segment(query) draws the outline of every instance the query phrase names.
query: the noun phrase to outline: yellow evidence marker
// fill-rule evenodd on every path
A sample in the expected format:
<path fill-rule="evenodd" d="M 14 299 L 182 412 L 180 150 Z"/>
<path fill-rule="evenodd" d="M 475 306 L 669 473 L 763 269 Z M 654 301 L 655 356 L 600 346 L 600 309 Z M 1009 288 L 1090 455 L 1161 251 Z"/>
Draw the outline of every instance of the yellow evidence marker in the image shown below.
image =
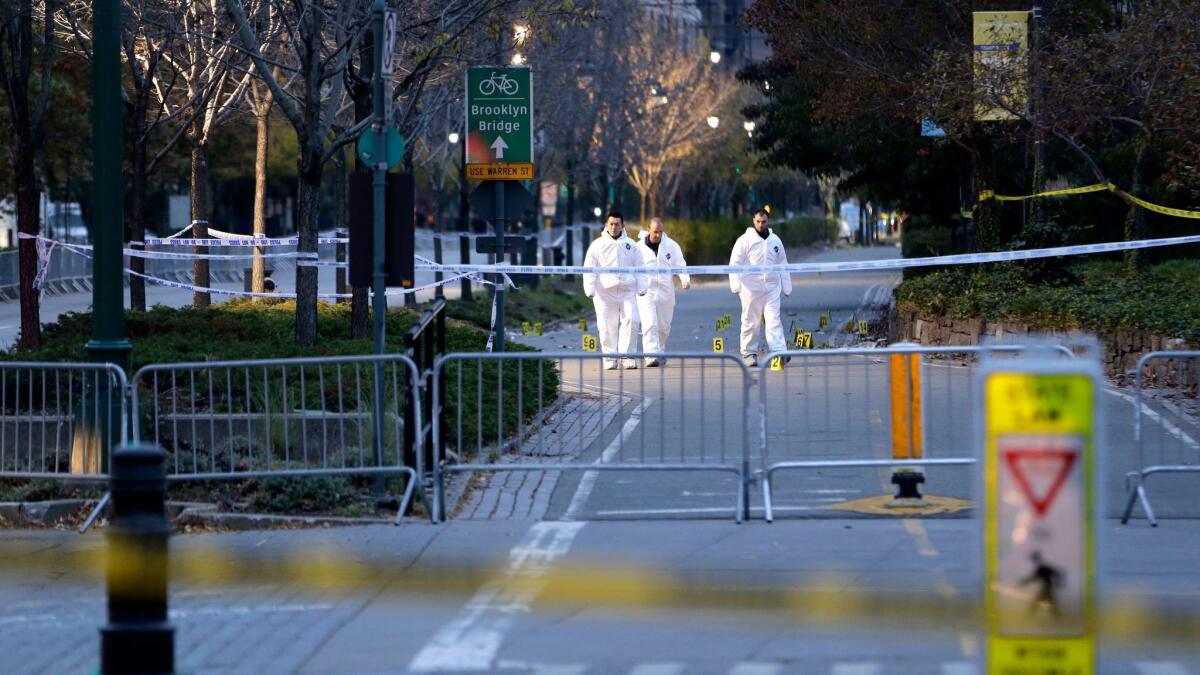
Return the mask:
<path fill-rule="evenodd" d="M 813 349 L 813 336 L 812 332 L 805 331 L 797 329 L 795 333 L 794 344 L 794 349 Z"/>
<path fill-rule="evenodd" d="M 784 371 L 784 361 L 783 357 L 776 356 L 771 359 L 769 366 L 771 371 Z"/>
<path fill-rule="evenodd" d="M 713 353 L 724 353 L 724 337 L 713 337 Z"/>
<path fill-rule="evenodd" d="M 533 327 L 534 335 L 539 336 L 543 335 L 543 322 L 535 322 Z"/>
<path fill-rule="evenodd" d="M 867 337 L 869 333 L 869 322 L 866 320 L 858 320 L 858 335 L 861 337 Z"/>
<path fill-rule="evenodd" d="M 521 324 L 521 333 L 526 336 L 531 335 L 532 331 L 530 323 L 524 320 Z"/>
<path fill-rule="evenodd" d="M 597 350 L 597 340 L 595 336 L 586 334 L 582 336 L 582 347 L 585 351 L 594 352 Z"/>
<path fill-rule="evenodd" d="M 828 327 L 830 323 L 830 317 L 828 313 L 822 313 L 819 318 L 819 328 L 824 329 Z"/>

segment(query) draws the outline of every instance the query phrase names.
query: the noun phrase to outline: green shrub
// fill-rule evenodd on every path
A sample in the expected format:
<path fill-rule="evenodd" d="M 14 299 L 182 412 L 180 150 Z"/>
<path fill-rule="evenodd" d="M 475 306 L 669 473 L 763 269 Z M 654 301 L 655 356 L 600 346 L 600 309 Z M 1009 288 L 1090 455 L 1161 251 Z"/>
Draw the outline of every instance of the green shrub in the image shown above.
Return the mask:
<path fill-rule="evenodd" d="M 743 218 L 721 217 L 717 218 L 694 220 L 665 220 L 664 228 L 668 235 L 679 243 L 689 265 L 727 264 L 734 243 L 751 225 L 749 217 Z M 773 232 L 778 235 L 788 249 L 792 249 L 835 240 L 838 232 L 837 221 L 829 219 L 803 216 L 787 220 L 774 221 L 771 226 Z M 631 226 L 629 235 L 636 239 L 638 230 Z"/>
<path fill-rule="evenodd" d="M 1149 268 L 1145 274 L 1135 278 L 1126 277 L 1122 264 L 1114 261 L 1086 260 L 1067 265 L 1062 276 L 1047 277 L 1035 272 L 1037 268 L 1023 263 L 960 267 L 938 270 L 922 277 L 907 279 L 896 289 L 900 310 L 914 310 L 955 318 L 981 317 L 987 320 L 1022 322 L 1041 330 L 1078 328 L 1101 333 L 1111 333 L 1120 329 L 1142 329 L 1168 337 L 1180 337 L 1191 343 L 1200 342 L 1200 293 L 1196 292 L 1200 271 L 1200 260 L 1174 260 Z"/>

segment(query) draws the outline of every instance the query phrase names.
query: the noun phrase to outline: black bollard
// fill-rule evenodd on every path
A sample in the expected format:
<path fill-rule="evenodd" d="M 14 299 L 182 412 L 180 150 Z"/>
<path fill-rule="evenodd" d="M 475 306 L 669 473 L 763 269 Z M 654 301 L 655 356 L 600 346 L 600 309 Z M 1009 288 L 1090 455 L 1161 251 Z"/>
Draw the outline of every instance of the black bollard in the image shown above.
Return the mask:
<path fill-rule="evenodd" d="M 165 453 L 157 446 L 150 443 L 122 447 L 112 455 L 110 487 L 114 517 L 107 536 L 109 553 L 107 568 L 108 624 L 101 629 L 101 672 L 106 674 L 129 673 L 174 673 L 174 629 L 168 620 L 168 540 L 171 528 L 164 509 L 166 485 Z"/>

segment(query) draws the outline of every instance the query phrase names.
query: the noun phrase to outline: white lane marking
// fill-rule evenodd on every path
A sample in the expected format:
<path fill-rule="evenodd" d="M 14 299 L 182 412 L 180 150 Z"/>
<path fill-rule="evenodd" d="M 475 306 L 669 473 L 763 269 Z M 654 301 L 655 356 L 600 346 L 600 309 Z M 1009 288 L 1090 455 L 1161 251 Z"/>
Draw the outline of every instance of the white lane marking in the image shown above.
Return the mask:
<path fill-rule="evenodd" d="M 496 670 L 513 670 L 529 672 L 533 675 L 581 675 L 586 672 L 589 667 L 585 664 L 551 664 L 511 660 L 499 660 L 496 664 Z"/>
<path fill-rule="evenodd" d="M 529 605 L 543 586 L 542 578 L 554 561 L 564 555 L 585 523 L 544 522 L 533 525 L 521 542 L 510 551 L 508 566 L 501 578 L 482 587 L 471 599 L 457 617 L 443 626 L 412 660 L 408 669 L 417 672 L 432 672 L 449 670 L 472 671 L 489 671 L 516 614 L 530 612 Z"/>
<path fill-rule="evenodd" d="M 667 662 L 661 663 L 645 663 L 637 666 L 630 670 L 628 675 L 676 675 L 683 672 L 684 668 L 683 664 Z"/>
<path fill-rule="evenodd" d="M 968 661 L 962 661 L 960 662 L 950 662 L 942 663 L 940 667 L 941 675 L 978 675 L 979 669 L 976 663 Z"/>
<path fill-rule="evenodd" d="M 1187 433 L 1159 414 L 1143 402 L 1140 407 L 1143 415 L 1160 424 L 1169 435 L 1181 441 L 1193 450 L 1200 450 L 1200 444 Z M 1105 388 L 1104 391 L 1136 405 L 1136 397 L 1113 389 Z"/>
<path fill-rule="evenodd" d="M 1157 661 L 1144 661 L 1140 662 L 1135 662 L 1134 665 L 1140 675 L 1190 675 L 1190 671 L 1177 662 Z"/>
<path fill-rule="evenodd" d="M 742 662 L 737 664 L 729 671 L 729 675 L 776 675 L 782 671 L 782 665 L 777 663 L 753 662 Z"/>
<path fill-rule="evenodd" d="M 831 675 L 877 675 L 882 672 L 882 668 L 880 664 L 876 662 L 844 662 L 832 664 Z"/>
<path fill-rule="evenodd" d="M 643 414 L 650 404 L 650 400 L 643 400 L 635 408 L 625 422 L 619 434 L 601 454 L 595 464 L 601 464 L 608 463 L 624 445 L 636 429 Z M 574 521 L 585 506 L 594 488 L 599 472 L 594 470 L 585 472 L 581 478 L 577 489 L 568 507 L 562 517 L 561 521 Z"/>
<path fill-rule="evenodd" d="M 930 538 L 921 521 L 914 519 L 904 519 L 903 523 L 905 528 L 914 540 L 919 554 L 926 557 L 934 557 L 938 556 L 938 552 L 932 543 Z"/>

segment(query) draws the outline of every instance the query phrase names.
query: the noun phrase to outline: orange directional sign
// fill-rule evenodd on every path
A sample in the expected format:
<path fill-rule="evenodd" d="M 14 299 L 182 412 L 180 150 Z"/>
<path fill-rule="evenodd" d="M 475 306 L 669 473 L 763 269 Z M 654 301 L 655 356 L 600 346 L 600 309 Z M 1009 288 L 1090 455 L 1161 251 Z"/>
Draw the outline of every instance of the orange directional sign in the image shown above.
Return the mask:
<path fill-rule="evenodd" d="M 473 180 L 534 180 L 534 165 L 530 163 L 478 163 L 467 165 L 467 178 Z"/>

